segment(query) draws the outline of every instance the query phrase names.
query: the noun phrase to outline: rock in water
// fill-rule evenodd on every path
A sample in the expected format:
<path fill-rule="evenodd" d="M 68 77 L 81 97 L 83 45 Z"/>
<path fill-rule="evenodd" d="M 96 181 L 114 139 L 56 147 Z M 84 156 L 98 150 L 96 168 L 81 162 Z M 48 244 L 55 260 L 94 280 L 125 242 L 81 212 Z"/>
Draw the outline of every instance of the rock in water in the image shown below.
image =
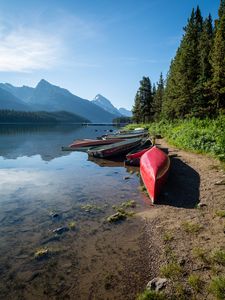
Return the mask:
<path fill-rule="evenodd" d="M 68 227 L 58 227 L 60 228 L 55 228 L 57 229 L 53 230 L 53 233 L 59 234 L 63 234 L 62 233 L 70 230 L 69 229 Z"/>

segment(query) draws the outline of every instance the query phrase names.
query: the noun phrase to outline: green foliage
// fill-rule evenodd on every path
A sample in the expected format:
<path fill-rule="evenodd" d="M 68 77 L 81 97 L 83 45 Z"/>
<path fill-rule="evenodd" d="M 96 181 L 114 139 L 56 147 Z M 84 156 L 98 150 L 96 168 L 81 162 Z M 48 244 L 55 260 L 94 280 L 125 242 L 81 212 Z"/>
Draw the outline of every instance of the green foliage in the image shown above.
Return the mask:
<path fill-rule="evenodd" d="M 133 109 L 132 108 L 133 116 L 133 120 L 136 122 L 142 122 L 146 123 L 153 119 L 153 92 L 151 82 L 149 78 L 150 77 L 143 77 L 141 81 L 140 82 L 140 86 L 136 94 Z"/>
<path fill-rule="evenodd" d="M 209 290 L 216 298 L 216 299 L 223 300 L 225 296 L 225 276 L 218 276 L 213 278 L 210 285 Z"/>
<path fill-rule="evenodd" d="M 163 277 L 164 275 L 166 278 L 175 279 L 182 275 L 183 270 L 181 266 L 177 263 L 173 262 L 174 263 L 169 263 L 165 265 L 162 267 L 161 267 L 160 271 Z"/>
<path fill-rule="evenodd" d="M 116 124 L 128 124 L 132 122 L 132 118 L 130 117 L 123 116 L 113 119 L 113 123 Z"/>
<path fill-rule="evenodd" d="M 222 218 L 225 218 L 225 210 L 218 210 L 220 211 L 216 211 L 216 215 Z"/>
<path fill-rule="evenodd" d="M 188 233 L 190 233 L 195 234 L 199 232 L 202 227 L 200 227 L 202 226 L 196 223 L 187 222 L 183 222 L 182 225 L 182 226 L 185 232 L 186 231 Z"/>
<path fill-rule="evenodd" d="M 218 16 L 220 17 L 215 22 L 214 28 L 211 15 L 203 19 L 201 13 L 200 8 L 193 9 L 185 27 L 183 36 L 174 58 L 172 59 L 165 83 L 161 73 L 159 81 L 156 88 L 154 84 L 151 93 L 151 83 L 149 77 L 144 77 L 135 98 L 135 103 L 133 109 L 134 121 L 139 123 L 141 122 L 145 123 L 153 120 L 157 121 L 163 118 L 168 120 L 181 119 L 196 117 L 204 119 L 207 116 L 211 118 L 225 112 L 225 15 L 224 0 L 221 0 Z"/>
<path fill-rule="evenodd" d="M 171 234 L 173 233 L 167 232 L 166 232 L 163 237 L 164 242 L 169 242 L 173 240 L 174 238 L 175 237 Z"/>
<path fill-rule="evenodd" d="M 193 256 L 198 259 L 199 259 L 203 262 L 205 263 L 209 263 L 210 261 L 207 255 L 207 251 L 205 249 L 198 247 L 197 247 L 193 249 L 192 252 Z"/>
<path fill-rule="evenodd" d="M 188 282 L 193 289 L 197 292 L 200 292 L 202 287 L 202 281 L 200 277 L 200 275 L 192 274 L 188 277 Z"/>
<path fill-rule="evenodd" d="M 215 119 L 211 119 L 207 118 L 204 120 L 202 120 L 195 118 L 184 120 L 168 121 L 162 120 L 159 122 L 154 122 L 150 124 L 145 124 L 145 127 L 149 129 L 150 134 L 159 134 L 163 136 L 172 144 L 176 146 L 186 150 L 190 150 L 202 153 L 207 153 L 217 157 L 220 159 L 225 161 L 225 133 L 225 115 L 221 115 Z M 129 126 L 130 130 L 132 127 L 134 128 L 141 125 L 134 124 Z"/>
<path fill-rule="evenodd" d="M 212 257 L 213 261 L 221 265 L 225 266 L 225 251 L 223 250 L 217 250 L 212 253 Z"/>
<path fill-rule="evenodd" d="M 162 292 L 158 292 L 149 290 L 146 290 L 143 292 L 139 295 L 138 294 L 137 300 L 164 300 L 168 299 Z"/>
<path fill-rule="evenodd" d="M 224 102 L 225 96 L 225 16 L 224 1 L 221 1 L 219 12 L 219 18 L 216 22 L 215 35 L 212 49 L 211 54 L 211 63 L 213 74 L 211 83 L 213 99 L 212 100 L 212 105 L 219 111 L 225 111 L 225 100 Z"/>

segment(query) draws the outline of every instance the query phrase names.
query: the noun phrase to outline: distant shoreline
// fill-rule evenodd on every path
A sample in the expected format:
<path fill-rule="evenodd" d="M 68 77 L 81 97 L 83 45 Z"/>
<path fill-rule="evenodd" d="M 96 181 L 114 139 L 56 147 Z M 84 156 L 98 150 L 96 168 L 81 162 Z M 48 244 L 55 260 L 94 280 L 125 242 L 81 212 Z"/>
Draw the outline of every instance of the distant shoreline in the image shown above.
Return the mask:
<path fill-rule="evenodd" d="M 0 125 L 34 125 L 69 125 L 73 124 L 74 125 L 91 126 L 124 126 L 128 124 L 126 123 L 122 123 L 118 124 L 112 123 L 79 123 L 69 122 L 61 123 L 45 122 L 41 123 L 43 122 L 0 122 Z"/>

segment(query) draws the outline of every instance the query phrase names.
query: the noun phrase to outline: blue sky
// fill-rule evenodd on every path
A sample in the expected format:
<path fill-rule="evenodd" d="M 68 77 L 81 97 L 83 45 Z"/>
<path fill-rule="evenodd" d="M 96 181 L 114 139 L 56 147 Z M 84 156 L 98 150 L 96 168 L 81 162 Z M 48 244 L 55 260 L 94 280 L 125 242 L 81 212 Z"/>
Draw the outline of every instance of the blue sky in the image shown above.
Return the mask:
<path fill-rule="evenodd" d="M 193 7 L 199 6 L 204 17 L 211 13 L 212 17 L 216 18 L 220 0 L 160 0 L 44 0 L 0 0 L 0 82 L 8 82 L 19 86 L 24 85 L 35 86 L 39 80 L 43 78 L 54 84 L 68 89 L 75 94 L 86 99 L 93 99 L 96 94 L 100 93 L 110 100 L 117 107 L 125 107 L 131 109 L 133 104 L 135 94 L 139 86 L 139 82 L 143 76 L 149 76 L 152 82 L 157 82 L 161 71 L 165 77 L 182 36 L 184 27 Z"/>

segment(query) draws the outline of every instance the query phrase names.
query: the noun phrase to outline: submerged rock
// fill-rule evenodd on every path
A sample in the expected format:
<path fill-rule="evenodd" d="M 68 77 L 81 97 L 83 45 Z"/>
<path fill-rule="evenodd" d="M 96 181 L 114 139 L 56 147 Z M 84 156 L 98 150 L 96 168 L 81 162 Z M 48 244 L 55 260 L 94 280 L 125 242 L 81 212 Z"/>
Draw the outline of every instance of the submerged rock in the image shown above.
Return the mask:
<path fill-rule="evenodd" d="M 55 212 L 52 212 L 49 214 L 51 218 L 55 220 L 61 217 L 60 216 L 59 214 Z"/>
<path fill-rule="evenodd" d="M 49 249 L 44 248 L 40 248 L 42 249 L 38 249 L 35 253 L 34 256 L 36 259 L 40 259 L 45 258 L 49 256 Z"/>
<path fill-rule="evenodd" d="M 108 217 L 107 220 L 109 222 L 117 222 L 121 220 L 125 220 L 127 217 L 125 213 L 121 212 L 118 212 Z"/>
<path fill-rule="evenodd" d="M 69 231 L 69 228 L 67 227 L 60 227 L 55 229 L 54 228 L 53 233 L 60 234 L 65 233 L 63 232 Z"/>
<path fill-rule="evenodd" d="M 165 287 L 166 283 L 167 283 L 167 279 L 165 278 L 161 278 L 157 277 L 148 282 L 147 286 L 146 287 L 147 290 L 153 290 L 158 291 Z"/>

